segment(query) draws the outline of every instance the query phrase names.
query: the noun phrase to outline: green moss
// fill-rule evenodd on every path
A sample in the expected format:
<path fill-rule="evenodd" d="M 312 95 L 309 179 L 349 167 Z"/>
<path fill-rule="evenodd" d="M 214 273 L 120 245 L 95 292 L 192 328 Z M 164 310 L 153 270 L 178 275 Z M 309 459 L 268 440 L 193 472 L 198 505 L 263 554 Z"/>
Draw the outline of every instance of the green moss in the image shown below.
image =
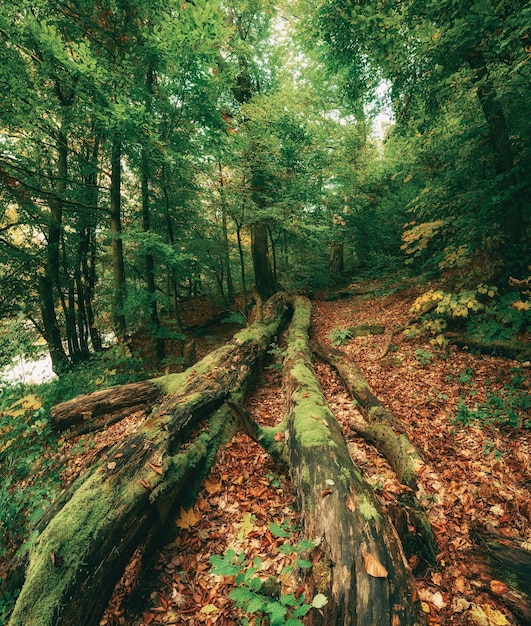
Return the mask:
<path fill-rule="evenodd" d="M 310 474 L 308 466 L 303 466 L 300 474 L 302 483 L 305 485 L 309 485 L 310 483 Z"/>
<path fill-rule="evenodd" d="M 358 499 L 359 510 L 362 516 L 368 521 L 375 520 L 380 517 L 378 511 L 365 495 L 363 495 Z"/>
<path fill-rule="evenodd" d="M 60 513 L 54 517 L 30 550 L 29 563 L 25 582 L 10 620 L 11 626 L 53 626 L 56 621 L 56 611 L 66 600 L 69 587 L 73 584 L 93 541 L 97 541 L 97 536 L 116 507 L 111 489 L 103 482 L 101 473 L 94 473 L 64 507 Z M 63 559 L 64 564 L 60 567 L 52 562 L 55 557 Z"/>

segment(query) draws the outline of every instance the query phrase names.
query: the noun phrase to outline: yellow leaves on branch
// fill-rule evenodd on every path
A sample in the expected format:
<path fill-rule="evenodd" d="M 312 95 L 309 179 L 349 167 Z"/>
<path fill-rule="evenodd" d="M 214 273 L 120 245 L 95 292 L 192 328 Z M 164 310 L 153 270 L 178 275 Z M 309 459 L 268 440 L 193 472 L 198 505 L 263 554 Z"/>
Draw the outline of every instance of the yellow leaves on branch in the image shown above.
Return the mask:
<path fill-rule="evenodd" d="M 441 229 L 446 224 L 445 220 L 441 219 L 417 224 L 414 222 L 404 225 L 406 229 L 403 233 L 402 237 L 404 244 L 400 247 L 408 254 L 412 254 L 426 249 L 429 242 Z"/>

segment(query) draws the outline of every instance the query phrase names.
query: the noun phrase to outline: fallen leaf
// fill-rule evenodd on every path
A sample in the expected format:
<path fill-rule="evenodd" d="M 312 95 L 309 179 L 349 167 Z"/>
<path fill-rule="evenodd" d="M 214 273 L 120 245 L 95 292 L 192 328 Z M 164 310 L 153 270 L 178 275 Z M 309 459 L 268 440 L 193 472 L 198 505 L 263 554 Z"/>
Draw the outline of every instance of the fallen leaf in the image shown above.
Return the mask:
<path fill-rule="evenodd" d="M 322 497 L 323 498 L 333 493 L 333 490 L 331 489 L 327 489 L 323 490 L 321 495 Z"/>
<path fill-rule="evenodd" d="M 201 608 L 199 612 L 204 615 L 209 615 L 213 613 L 218 612 L 219 610 L 217 606 L 213 604 L 209 604 Z"/>
<path fill-rule="evenodd" d="M 160 475 L 162 475 L 163 471 L 163 470 L 162 466 L 158 465 L 155 465 L 149 462 L 148 461 L 148 466 L 155 472 Z"/>
<path fill-rule="evenodd" d="M 206 481 L 205 479 L 204 487 L 207 492 L 212 495 L 220 492 L 222 487 L 222 485 L 221 481 L 217 482 L 207 479 Z"/>
<path fill-rule="evenodd" d="M 486 604 L 482 606 L 489 621 L 489 626 L 510 626 L 510 623 L 502 612 L 498 610 L 493 608 L 490 605 Z"/>
<path fill-rule="evenodd" d="M 315 595 L 312 601 L 312 606 L 315 608 L 321 608 L 325 606 L 328 602 L 328 599 L 324 594 L 320 593 Z"/>
<path fill-rule="evenodd" d="M 177 526 L 182 529 L 188 529 L 194 526 L 199 522 L 201 518 L 196 515 L 193 509 L 186 510 L 182 509 L 179 517 L 176 522 Z"/>
<path fill-rule="evenodd" d="M 349 495 L 347 498 L 346 506 L 351 512 L 355 512 L 356 510 L 356 505 L 354 499 Z"/>
<path fill-rule="evenodd" d="M 370 576 L 380 578 L 384 578 L 388 576 L 388 572 L 384 566 L 380 563 L 378 559 L 369 553 L 365 551 L 363 553 L 364 564 L 365 570 Z"/>
<path fill-rule="evenodd" d="M 435 607 L 440 610 L 446 606 L 446 603 L 443 598 L 441 592 L 437 592 L 435 593 L 434 593 L 431 600 Z"/>
<path fill-rule="evenodd" d="M 504 582 L 496 580 L 492 580 L 491 582 L 490 580 L 490 587 L 492 591 L 498 595 L 502 595 L 506 593 L 509 589 L 509 588 Z"/>

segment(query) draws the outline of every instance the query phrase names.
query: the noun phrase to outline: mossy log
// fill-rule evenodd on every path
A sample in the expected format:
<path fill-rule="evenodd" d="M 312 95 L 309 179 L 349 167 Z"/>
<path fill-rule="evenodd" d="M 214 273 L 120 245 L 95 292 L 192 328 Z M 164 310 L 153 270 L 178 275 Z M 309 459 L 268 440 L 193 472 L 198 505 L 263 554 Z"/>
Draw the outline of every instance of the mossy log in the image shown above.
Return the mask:
<path fill-rule="evenodd" d="M 471 337 L 461 333 L 449 332 L 445 334 L 449 341 L 458 347 L 485 354 L 504 357 L 510 359 L 521 361 L 531 361 L 531 343 L 516 339 L 510 340 L 483 340 Z"/>
<path fill-rule="evenodd" d="M 312 611 L 311 624 L 366 626 L 391 626 L 421 624 L 423 620 L 417 601 L 412 577 L 394 527 L 386 518 L 370 486 L 353 463 L 342 432 L 325 399 L 312 365 L 308 339 L 312 304 L 302 296 L 293 298 L 294 313 L 288 333 L 288 343 L 283 375 L 288 407 L 288 446 L 290 454 L 290 466 L 302 514 L 305 536 L 316 544 L 311 558 L 313 579 L 316 591 L 324 594 L 329 601 L 323 611 Z"/>
<path fill-rule="evenodd" d="M 428 519 L 415 494 L 418 488 L 415 466 L 420 466 L 422 462 L 418 452 L 405 433 L 405 429 L 398 418 L 374 395 L 361 370 L 353 360 L 344 352 L 315 342 L 311 346 L 316 355 L 336 369 L 347 390 L 366 419 L 366 423 L 356 420 L 351 420 L 350 427 L 379 450 L 388 461 L 400 482 L 409 489 L 399 497 L 399 507 L 392 510 L 392 517 L 399 533 L 407 556 L 414 559 L 420 569 L 427 564 L 433 564 L 439 551 L 439 546 Z M 409 531 L 410 527 L 415 529 L 414 534 Z"/>
<path fill-rule="evenodd" d="M 135 411 L 148 408 L 155 404 L 162 394 L 160 386 L 149 380 L 117 386 L 79 396 L 71 400 L 54 406 L 50 412 L 51 425 L 54 430 L 60 431 L 85 422 L 93 422 L 103 417 L 107 420 L 116 414 L 130 414 Z"/>
<path fill-rule="evenodd" d="M 501 581 L 504 585 L 490 583 L 487 591 L 493 595 L 517 617 L 521 626 L 531 626 L 531 546 L 529 542 L 523 544 L 515 540 L 488 532 L 479 526 L 475 526 L 470 533 L 476 545 L 475 553 L 479 554 L 493 581 Z"/>
<path fill-rule="evenodd" d="M 24 582 L 9 622 L 9 626 L 90 626 L 98 624 L 113 589 L 136 548 L 160 529 L 176 506 L 192 494 L 213 463 L 219 444 L 232 434 L 234 420 L 229 409 L 221 404 L 233 394 L 239 400 L 251 372 L 276 333 L 285 307 L 281 297 L 270 302 L 263 322 L 237 333 L 232 341 L 210 354 L 192 368 L 181 374 L 175 374 L 152 381 L 165 396 L 141 429 L 110 450 L 106 456 L 72 484 L 44 529 L 29 541 Z M 209 416 L 209 423 L 190 441 L 190 428 Z"/>

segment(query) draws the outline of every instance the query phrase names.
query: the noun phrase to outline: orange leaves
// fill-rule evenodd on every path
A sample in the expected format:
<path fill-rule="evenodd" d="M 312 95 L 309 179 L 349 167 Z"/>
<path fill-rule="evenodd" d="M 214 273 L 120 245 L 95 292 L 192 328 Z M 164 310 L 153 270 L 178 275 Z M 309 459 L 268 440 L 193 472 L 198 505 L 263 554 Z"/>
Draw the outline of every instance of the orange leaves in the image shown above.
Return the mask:
<path fill-rule="evenodd" d="M 189 529 L 195 526 L 201 519 L 201 517 L 196 515 L 193 509 L 186 510 L 182 508 L 180 515 L 176 522 L 177 527 L 184 529 Z"/>
<path fill-rule="evenodd" d="M 371 554 L 364 550 L 362 554 L 364 562 L 364 566 L 365 570 L 370 576 L 378 578 L 385 578 L 388 576 L 388 572 L 385 567 L 381 564 L 379 560 Z"/>

